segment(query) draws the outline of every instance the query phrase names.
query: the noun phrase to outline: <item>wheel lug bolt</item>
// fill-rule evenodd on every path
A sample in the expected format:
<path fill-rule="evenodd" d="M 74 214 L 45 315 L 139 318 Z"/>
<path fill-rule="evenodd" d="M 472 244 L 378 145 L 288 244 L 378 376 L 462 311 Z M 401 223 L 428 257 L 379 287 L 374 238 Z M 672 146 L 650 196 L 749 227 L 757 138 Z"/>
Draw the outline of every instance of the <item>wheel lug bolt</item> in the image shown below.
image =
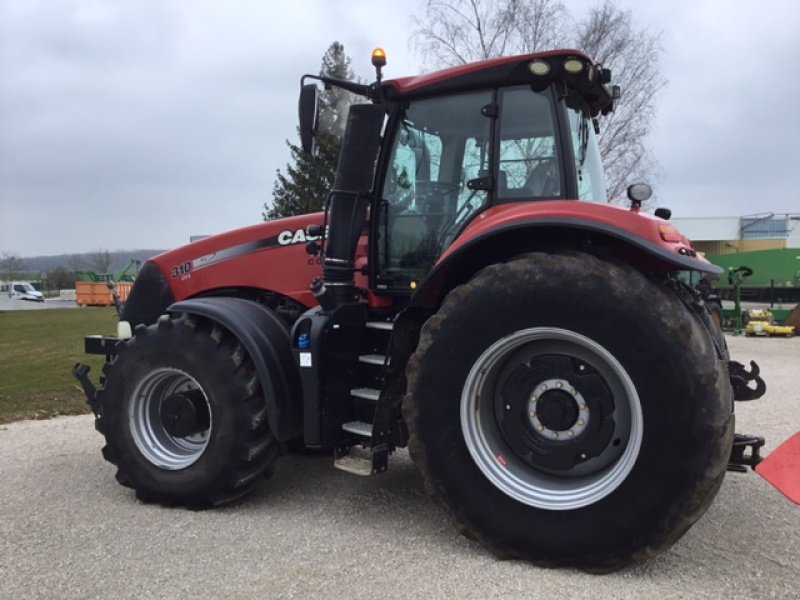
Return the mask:
<path fill-rule="evenodd" d="M 579 419 L 577 423 L 578 423 L 579 426 L 583 426 L 585 423 L 586 422 L 582 419 Z"/>
<path fill-rule="evenodd" d="M 537 431 L 541 432 L 545 429 L 544 428 L 542 425 L 538 425 L 536 429 L 537 429 Z"/>
<path fill-rule="evenodd" d="M 570 391 L 571 394 L 573 395 L 577 395 L 577 390 L 575 388 L 571 388 Z"/>
<path fill-rule="evenodd" d="M 558 439 L 559 436 L 557 432 L 553 432 L 552 434 L 552 438 L 554 439 Z"/>
<path fill-rule="evenodd" d="M 570 429 L 567 433 L 567 436 L 571 438 L 574 437 L 574 432 L 571 430 Z"/>
<path fill-rule="evenodd" d="M 561 383 L 560 381 L 556 383 L 556 387 L 560 389 L 561 388 L 563 387 L 562 381 Z"/>

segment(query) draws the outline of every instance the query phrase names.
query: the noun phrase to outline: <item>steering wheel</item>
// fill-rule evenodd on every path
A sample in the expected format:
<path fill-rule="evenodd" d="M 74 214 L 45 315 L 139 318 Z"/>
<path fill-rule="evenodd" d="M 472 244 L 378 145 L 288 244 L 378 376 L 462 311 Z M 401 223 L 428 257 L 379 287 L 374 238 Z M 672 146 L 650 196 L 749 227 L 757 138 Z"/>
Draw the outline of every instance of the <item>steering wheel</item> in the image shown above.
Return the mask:
<path fill-rule="evenodd" d="M 444 227 L 441 236 L 440 245 L 438 251 L 440 253 L 444 252 L 447 247 L 451 244 L 457 234 L 461 229 L 469 215 L 474 209 L 473 202 L 478 192 L 483 190 L 475 189 L 461 205 L 453 217 Z"/>

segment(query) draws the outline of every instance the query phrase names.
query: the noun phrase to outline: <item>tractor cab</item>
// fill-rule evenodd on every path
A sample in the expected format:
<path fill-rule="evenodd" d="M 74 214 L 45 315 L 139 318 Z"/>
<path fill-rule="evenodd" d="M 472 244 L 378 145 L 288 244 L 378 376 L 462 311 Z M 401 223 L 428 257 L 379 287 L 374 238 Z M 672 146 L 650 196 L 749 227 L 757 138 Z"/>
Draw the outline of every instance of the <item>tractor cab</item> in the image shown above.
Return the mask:
<path fill-rule="evenodd" d="M 387 146 L 375 198 L 376 219 L 372 229 L 376 256 L 375 285 L 378 290 L 408 291 L 411 283 L 421 280 L 444 251 L 476 216 L 492 206 L 513 202 L 575 198 L 606 202 L 605 183 L 591 116 L 577 94 L 560 100 L 552 85 L 538 91 L 528 85 L 506 87 L 414 100 L 397 106 L 391 121 L 391 140 Z"/>

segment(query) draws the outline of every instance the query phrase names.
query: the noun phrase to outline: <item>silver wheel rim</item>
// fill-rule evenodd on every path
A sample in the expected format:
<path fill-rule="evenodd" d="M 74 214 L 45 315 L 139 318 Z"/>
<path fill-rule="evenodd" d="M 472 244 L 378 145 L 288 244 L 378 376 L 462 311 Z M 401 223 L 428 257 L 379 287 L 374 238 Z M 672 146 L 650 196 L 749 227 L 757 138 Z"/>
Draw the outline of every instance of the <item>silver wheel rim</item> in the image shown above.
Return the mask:
<path fill-rule="evenodd" d="M 633 382 L 623 367 L 609 351 L 594 341 L 573 331 L 558 328 L 540 327 L 518 331 L 495 342 L 475 362 L 466 379 L 461 398 L 461 427 L 467 447 L 475 463 L 491 483 L 500 491 L 522 503 L 536 508 L 552 510 L 571 510 L 594 504 L 609 495 L 622 484 L 634 466 L 640 450 L 643 434 L 643 420 L 640 401 Z M 609 445 L 600 456 L 592 458 L 570 470 L 556 474 L 535 468 L 523 461 L 504 440 L 493 411 L 494 395 L 500 373 L 516 361 L 545 354 L 567 355 L 588 364 L 599 373 L 612 393 L 615 405 L 613 416 L 617 429 L 614 436 L 622 441 L 615 449 Z M 538 422 L 531 416 L 531 424 Z"/>
<path fill-rule="evenodd" d="M 195 378 L 181 370 L 170 367 L 162 367 L 149 372 L 139 383 L 133 393 L 128 412 L 130 429 L 134 442 L 141 453 L 149 462 L 158 467 L 169 470 L 180 470 L 188 467 L 198 460 L 207 447 L 212 427 L 211 407 L 207 395 Z M 171 395 L 190 390 L 201 390 L 209 418 L 209 427 L 204 431 L 183 437 L 177 437 L 168 433 L 163 424 L 160 414 L 161 402 Z"/>

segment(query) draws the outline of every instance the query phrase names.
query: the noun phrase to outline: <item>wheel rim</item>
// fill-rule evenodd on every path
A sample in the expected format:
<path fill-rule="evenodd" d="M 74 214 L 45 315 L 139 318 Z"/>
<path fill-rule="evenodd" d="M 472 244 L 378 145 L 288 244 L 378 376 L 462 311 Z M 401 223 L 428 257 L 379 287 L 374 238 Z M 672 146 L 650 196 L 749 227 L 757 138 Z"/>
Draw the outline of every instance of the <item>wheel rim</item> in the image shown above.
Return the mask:
<path fill-rule="evenodd" d="M 638 457 L 643 435 L 643 419 L 639 397 L 628 373 L 609 351 L 591 339 L 570 330 L 542 327 L 522 330 L 498 340 L 479 357 L 468 374 L 461 396 L 461 425 L 465 441 L 474 462 L 497 489 L 520 502 L 533 507 L 552 510 L 571 510 L 594 504 L 612 493 L 628 476 Z M 545 398 L 547 393 L 548 411 L 536 408 Z M 594 397 L 605 395 L 609 397 L 604 404 Z M 562 462 L 552 463 L 556 454 Z M 562 463 L 574 460 L 570 467 Z"/>
<path fill-rule="evenodd" d="M 134 391 L 129 407 L 130 430 L 137 448 L 148 461 L 158 467 L 169 470 L 180 470 L 188 467 L 198 460 L 207 447 L 212 427 L 211 407 L 207 395 L 195 378 L 177 368 L 163 367 L 149 372 L 139 383 Z M 163 403 L 178 394 L 191 393 L 200 400 L 197 408 L 209 425 L 202 430 L 183 436 L 173 435 L 163 420 L 161 412 Z"/>

